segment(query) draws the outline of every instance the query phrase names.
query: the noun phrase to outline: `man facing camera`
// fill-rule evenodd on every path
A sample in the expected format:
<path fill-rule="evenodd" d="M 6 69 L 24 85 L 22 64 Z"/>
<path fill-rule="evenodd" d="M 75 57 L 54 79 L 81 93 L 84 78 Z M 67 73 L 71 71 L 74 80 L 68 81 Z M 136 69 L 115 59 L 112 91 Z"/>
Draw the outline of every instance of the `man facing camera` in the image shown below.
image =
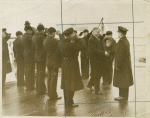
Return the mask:
<path fill-rule="evenodd" d="M 95 92 L 95 94 L 101 94 L 101 95 L 104 93 L 100 92 L 100 81 L 101 77 L 105 75 L 107 71 L 106 70 L 106 56 L 109 56 L 109 53 L 104 51 L 103 45 L 100 39 L 98 38 L 100 34 L 100 29 L 96 27 L 95 27 L 92 32 L 91 38 L 90 36 L 88 43 L 89 53 L 89 54 L 91 66 L 91 78 L 89 82 L 87 88 L 88 86 L 91 90 L 91 88 L 94 84 Z"/>
<path fill-rule="evenodd" d="M 115 64 L 114 75 L 114 79 L 113 84 L 114 86 L 119 88 L 119 97 L 117 98 L 114 99 L 118 101 L 128 100 L 129 87 L 132 85 L 133 85 L 133 79 L 131 66 L 130 51 L 130 45 L 128 40 L 126 36 L 126 34 L 128 30 L 126 28 L 119 26 L 118 29 L 118 35 L 119 39 L 118 43 L 116 47 L 115 54 Z"/>
<path fill-rule="evenodd" d="M 106 66 L 108 67 L 108 70 L 107 70 L 109 74 L 108 74 L 105 76 L 103 76 L 103 84 L 106 85 L 113 83 L 112 82 L 113 67 L 112 64 L 114 59 L 114 55 L 116 46 L 116 42 L 112 37 L 112 32 L 111 31 L 107 31 L 104 39 L 103 40 L 104 50 L 109 52 L 110 56 L 106 58 L 107 64 Z"/>

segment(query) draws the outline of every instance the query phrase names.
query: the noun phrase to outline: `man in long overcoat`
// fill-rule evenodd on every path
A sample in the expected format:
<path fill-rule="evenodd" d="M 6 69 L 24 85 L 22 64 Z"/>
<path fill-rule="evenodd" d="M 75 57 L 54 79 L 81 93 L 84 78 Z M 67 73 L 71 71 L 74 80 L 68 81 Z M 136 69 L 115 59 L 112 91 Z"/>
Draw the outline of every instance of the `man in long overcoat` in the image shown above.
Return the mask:
<path fill-rule="evenodd" d="M 5 86 L 6 74 L 12 72 L 12 70 L 10 60 L 8 46 L 7 42 L 9 39 L 10 38 L 6 32 L 2 32 L 2 87 L 4 87 Z"/>
<path fill-rule="evenodd" d="M 22 43 L 24 48 L 24 52 L 23 57 L 24 55 L 25 68 L 25 72 L 26 88 L 28 90 L 32 90 L 34 89 L 35 81 L 34 82 L 35 74 L 35 49 L 32 39 L 32 33 L 31 35 L 32 31 L 32 28 L 30 26 L 26 26 L 24 29 L 25 31 L 24 35 L 22 37 Z"/>
<path fill-rule="evenodd" d="M 88 79 L 89 77 L 89 62 L 88 49 L 88 44 L 89 36 L 89 32 L 86 28 L 83 32 L 84 35 L 83 39 L 85 43 L 86 47 L 87 48 L 83 51 L 81 51 L 81 66 L 82 78 L 84 79 Z"/>
<path fill-rule="evenodd" d="M 17 37 L 13 43 L 13 49 L 15 60 L 15 61 L 17 64 L 17 86 L 24 86 L 25 85 L 24 76 L 24 59 L 23 55 L 24 51 L 24 48 L 21 41 L 23 33 L 21 31 L 17 31 L 19 32 L 16 32 L 16 35 Z"/>
<path fill-rule="evenodd" d="M 89 51 L 89 55 L 91 67 L 91 78 L 89 82 L 87 87 L 91 88 L 94 84 L 95 92 L 95 94 L 102 94 L 104 93 L 100 92 L 100 81 L 101 77 L 107 74 L 106 61 L 106 56 L 109 56 L 108 52 L 105 52 L 104 49 L 103 45 L 101 41 L 98 37 L 100 33 L 100 29 L 98 28 L 93 28 L 92 34 L 89 39 L 88 45 Z"/>
<path fill-rule="evenodd" d="M 48 72 L 48 79 L 47 83 L 48 87 L 47 86 L 48 90 L 48 94 L 49 100 L 57 100 L 62 98 L 60 97 L 58 97 L 57 90 L 57 86 L 58 72 L 58 68 L 55 68 L 54 65 L 54 61 L 56 60 L 55 56 L 58 43 L 58 40 L 55 38 L 53 37 L 55 37 L 56 29 L 52 27 L 51 26 L 48 30 L 48 35 L 44 41 L 43 44 L 45 49 L 47 53 L 47 60 L 46 64 L 47 62 Z"/>
<path fill-rule="evenodd" d="M 110 56 L 106 58 L 107 64 L 106 65 L 108 69 L 107 72 L 108 70 L 108 74 L 105 76 L 103 76 L 103 84 L 107 85 L 112 83 L 112 77 L 113 71 L 113 67 L 112 62 L 113 64 L 115 50 L 116 46 L 116 42 L 112 37 L 112 32 L 111 31 L 107 31 L 104 39 L 103 40 L 104 50 L 109 52 Z"/>
<path fill-rule="evenodd" d="M 39 94 L 44 94 L 46 92 L 45 77 L 46 61 L 46 51 L 43 45 L 43 43 L 46 37 L 44 35 L 44 26 L 40 24 L 37 26 L 37 30 L 38 30 L 34 35 L 32 38 L 35 48 L 35 60 L 37 69 L 36 84 L 36 92 Z"/>
<path fill-rule="evenodd" d="M 126 34 L 128 30 L 126 28 L 119 26 L 118 29 L 118 35 L 119 39 L 118 43 L 116 47 L 115 54 L 115 64 L 114 75 L 114 79 L 113 84 L 114 86 L 119 88 L 119 97 L 117 98 L 115 98 L 115 100 L 120 101 L 124 100 L 128 100 L 128 96 L 129 88 L 132 84 L 133 86 L 133 80 L 131 64 L 130 53 L 130 45 L 128 40 L 126 36 Z"/>
<path fill-rule="evenodd" d="M 69 28 L 65 30 L 63 34 L 65 35 L 65 39 L 63 39 L 60 43 L 59 41 L 58 47 L 56 53 L 56 58 L 55 65 L 59 65 L 61 64 L 62 68 L 62 74 L 61 85 L 61 89 L 63 89 L 64 90 L 65 104 L 73 107 L 77 107 L 79 105 L 74 104 L 73 98 L 74 96 L 75 91 L 76 91 L 80 90 L 84 88 L 80 73 L 79 68 L 78 55 L 79 51 L 86 49 L 86 48 L 85 44 L 83 40 L 76 37 L 75 39 L 75 35 L 74 30 L 73 28 Z M 60 66 L 56 66 L 58 67 Z"/>

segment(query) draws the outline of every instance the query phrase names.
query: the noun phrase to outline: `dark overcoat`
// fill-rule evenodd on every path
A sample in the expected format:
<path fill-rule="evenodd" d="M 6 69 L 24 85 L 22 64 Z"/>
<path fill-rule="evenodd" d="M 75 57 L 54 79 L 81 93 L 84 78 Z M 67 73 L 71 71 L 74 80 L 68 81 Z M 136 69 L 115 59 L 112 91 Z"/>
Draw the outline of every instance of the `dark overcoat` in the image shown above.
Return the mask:
<path fill-rule="evenodd" d="M 114 59 L 114 57 L 116 46 L 116 41 L 111 37 L 109 37 L 109 40 L 107 37 L 103 39 L 104 50 L 109 52 L 110 56 L 106 58 L 112 63 Z M 109 44 L 108 46 L 106 43 L 106 38 L 108 40 Z"/>
<path fill-rule="evenodd" d="M 106 63 L 106 58 L 103 45 L 100 39 L 97 38 L 93 35 L 91 35 L 90 39 L 89 37 L 88 47 L 89 55 L 91 66 L 91 76 L 93 76 L 93 78 L 100 78 L 100 77 L 105 75 L 108 74 Z"/>
<path fill-rule="evenodd" d="M 47 58 L 46 63 L 48 67 L 48 68 L 52 68 L 54 65 L 55 57 L 56 49 L 57 51 L 58 40 L 51 36 L 47 36 L 43 43 L 45 49 L 47 53 Z"/>
<path fill-rule="evenodd" d="M 43 45 L 43 43 L 46 37 L 41 33 L 38 32 L 36 33 L 35 34 L 32 38 L 35 48 L 35 61 L 38 62 L 42 62 L 46 61 L 46 51 Z"/>
<path fill-rule="evenodd" d="M 82 51 L 81 52 L 81 57 L 83 57 L 87 58 L 88 56 L 88 42 L 89 38 L 90 37 L 87 36 L 83 37 L 84 43 L 85 41 L 86 49 Z"/>
<path fill-rule="evenodd" d="M 127 88 L 132 85 L 133 85 L 133 79 L 131 66 L 130 51 L 130 46 L 129 42 L 126 37 L 126 36 L 122 37 L 118 42 L 117 47 L 116 45 L 115 56 L 115 62 L 114 77 L 113 85 L 116 87 L 121 88 Z M 120 70 L 115 69 L 117 68 Z"/>
<path fill-rule="evenodd" d="M 62 43 L 62 41 L 58 43 L 58 46 L 56 54 L 56 58 L 57 60 L 55 61 L 55 65 L 59 65 L 61 62 L 62 70 L 62 74 L 61 85 L 61 89 L 69 90 L 72 91 L 76 91 L 80 90 L 84 88 L 80 73 L 79 69 L 79 65 L 78 58 L 79 51 L 84 50 L 86 47 L 84 41 L 81 39 L 75 39 L 73 43 L 71 40 L 72 39 L 66 38 L 62 40 L 64 41 Z"/>
<path fill-rule="evenodd" d="M 22 41 L 21 39 L 24 49 L 24 55 L 23 53 L 24 58 L 24 62 L 27 63 L 34 63 L 35 61 L 35 49 L 32 39 L 32 35 L 28 33 L 25 33 L 22 37 Z"/>
<path fill-rule="evenodd" d="M 24 63 L 24 59 L 23 55 L 24 51 L 24 48 L 20 39 L 18 38 L 17 37 L 13 43 L 13 49 L 15 60 L 17 63 Z"/>
<path fill-rule="evenodd" d="M 11 63 L 10 62 L 9 53 L 7 41 L 6 39 L 2 38 L 2 73 L 5 74 L 12 72 Z"/>

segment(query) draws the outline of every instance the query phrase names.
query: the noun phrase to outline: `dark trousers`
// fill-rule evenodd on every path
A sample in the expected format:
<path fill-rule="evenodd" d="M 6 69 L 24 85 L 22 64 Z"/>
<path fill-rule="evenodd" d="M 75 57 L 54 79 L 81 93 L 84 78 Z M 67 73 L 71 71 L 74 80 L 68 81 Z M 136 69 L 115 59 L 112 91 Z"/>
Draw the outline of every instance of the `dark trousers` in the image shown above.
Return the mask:
<path fill-rule="evenodd" d="M 113 70 L 112 61 L 111 63 L 108 59 L 107 62 L 107 68 L 108 68 L 107 72 L 108 70 L 107 75 L 106 73 L 103 77 L 103 82 L 106 83 L 111 84 L 112 82 L 112 78 Z"/>
<path fill-rule="evenodd" d="M 28 89 L 33 89 L 35 84 L 34 77 L 35 79 L 35 63 L 26 63 L 25 66 L 25 73 L 26 87 Z"/>
<path fill-rule="evenodd" d="M 57 86 L 58 72 L 58 68 L 52 68 L 54 67 L 48 69 L 48 79 L 47 83 L 48 89 L 48 95 L 50 99 L 54 99 L 58 97 L 57 90 Z"/>
<path fill-rule="evenodd" d="M 85 57 L 81 57 L 81 65 L 82 77 L 88 78 L 89 76 L 89 59 Z"/>
<path fill-rule="evenodd" d="M 39 94 L 45 93 L 46 91 L 45 78 L 45 72 L 46 66 L 46 62 L 38 62 L 36 63 L 37 67 L 37 71 L 36 82 L 36 92 Z"/>
<path fill-rule="evenodd" d="M 90 87 L 94 86 L 95 90 L 95 92 L 101 91 L 100 90 L 100 80 L 102 76 L 97 77 L 99 78 L 94 77 L 95 75 L 96 74 L 92 71 L 96 71 L 94 69 L 96 68 L 93 67 L 93 63 L 94 62 L 90 61 L 91 67 L 91 74 L 90 72 L 91 77 L 88 83 L 89 88 Z"/>
<path fill-rule="evenodd" d="M 126 99 L 128 99 L 129 89 L 130 88 L 119 88 L 119 96 L 124 97 Z"/>
<path fill-rule="evenodd" d="M 65 99 L 65 103 L 66 105 L 73 104 L 74 104 L 73 98 L 75 93 L 75 91 L 65 90 L 64 92 L 65 96 L 64 94 Z"/>
<path fill-rule="evenodd" d="M 24 62 L 22 63 L 17 63 L 17 86 L 21 86 L 25 84 L 24 77 L 24 73 L 25 67 L 24 66 Z"/>

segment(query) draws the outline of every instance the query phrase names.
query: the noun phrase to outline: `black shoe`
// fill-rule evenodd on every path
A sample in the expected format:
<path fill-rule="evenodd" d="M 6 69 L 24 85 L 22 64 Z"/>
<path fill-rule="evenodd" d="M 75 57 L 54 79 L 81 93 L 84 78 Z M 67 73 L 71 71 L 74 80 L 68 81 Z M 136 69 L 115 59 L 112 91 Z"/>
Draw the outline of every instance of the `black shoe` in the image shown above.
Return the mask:
<path fill-rule="evenodd" d="M 95 90 L 91 87 L 93 86 L 88 86 L 87 84 L 87 87 L 91 90 L 89 91 L 93 91 Z"/>
<path fill-rule="evenodd" d="M 62 97 L 50 98 L 50 97 L 47 99 L 52 100 L 60 100 Z"/>
<path fill-rule="evenodd" d="M 103 95 L 103 92 L 95 92 L 95 94 L 99 95 Z"/>
<path fill-rule="evenodd" d="M 120 96 L 115 98 L 114 99 L 114 100 L 119 101 L 120 101 L 124 98 Z"/>
<path fill-rule="evenodd" d="M 68 104 L 65 106 L 74 107 L 78 107 L 80 105 L 76 104 Z"/>

